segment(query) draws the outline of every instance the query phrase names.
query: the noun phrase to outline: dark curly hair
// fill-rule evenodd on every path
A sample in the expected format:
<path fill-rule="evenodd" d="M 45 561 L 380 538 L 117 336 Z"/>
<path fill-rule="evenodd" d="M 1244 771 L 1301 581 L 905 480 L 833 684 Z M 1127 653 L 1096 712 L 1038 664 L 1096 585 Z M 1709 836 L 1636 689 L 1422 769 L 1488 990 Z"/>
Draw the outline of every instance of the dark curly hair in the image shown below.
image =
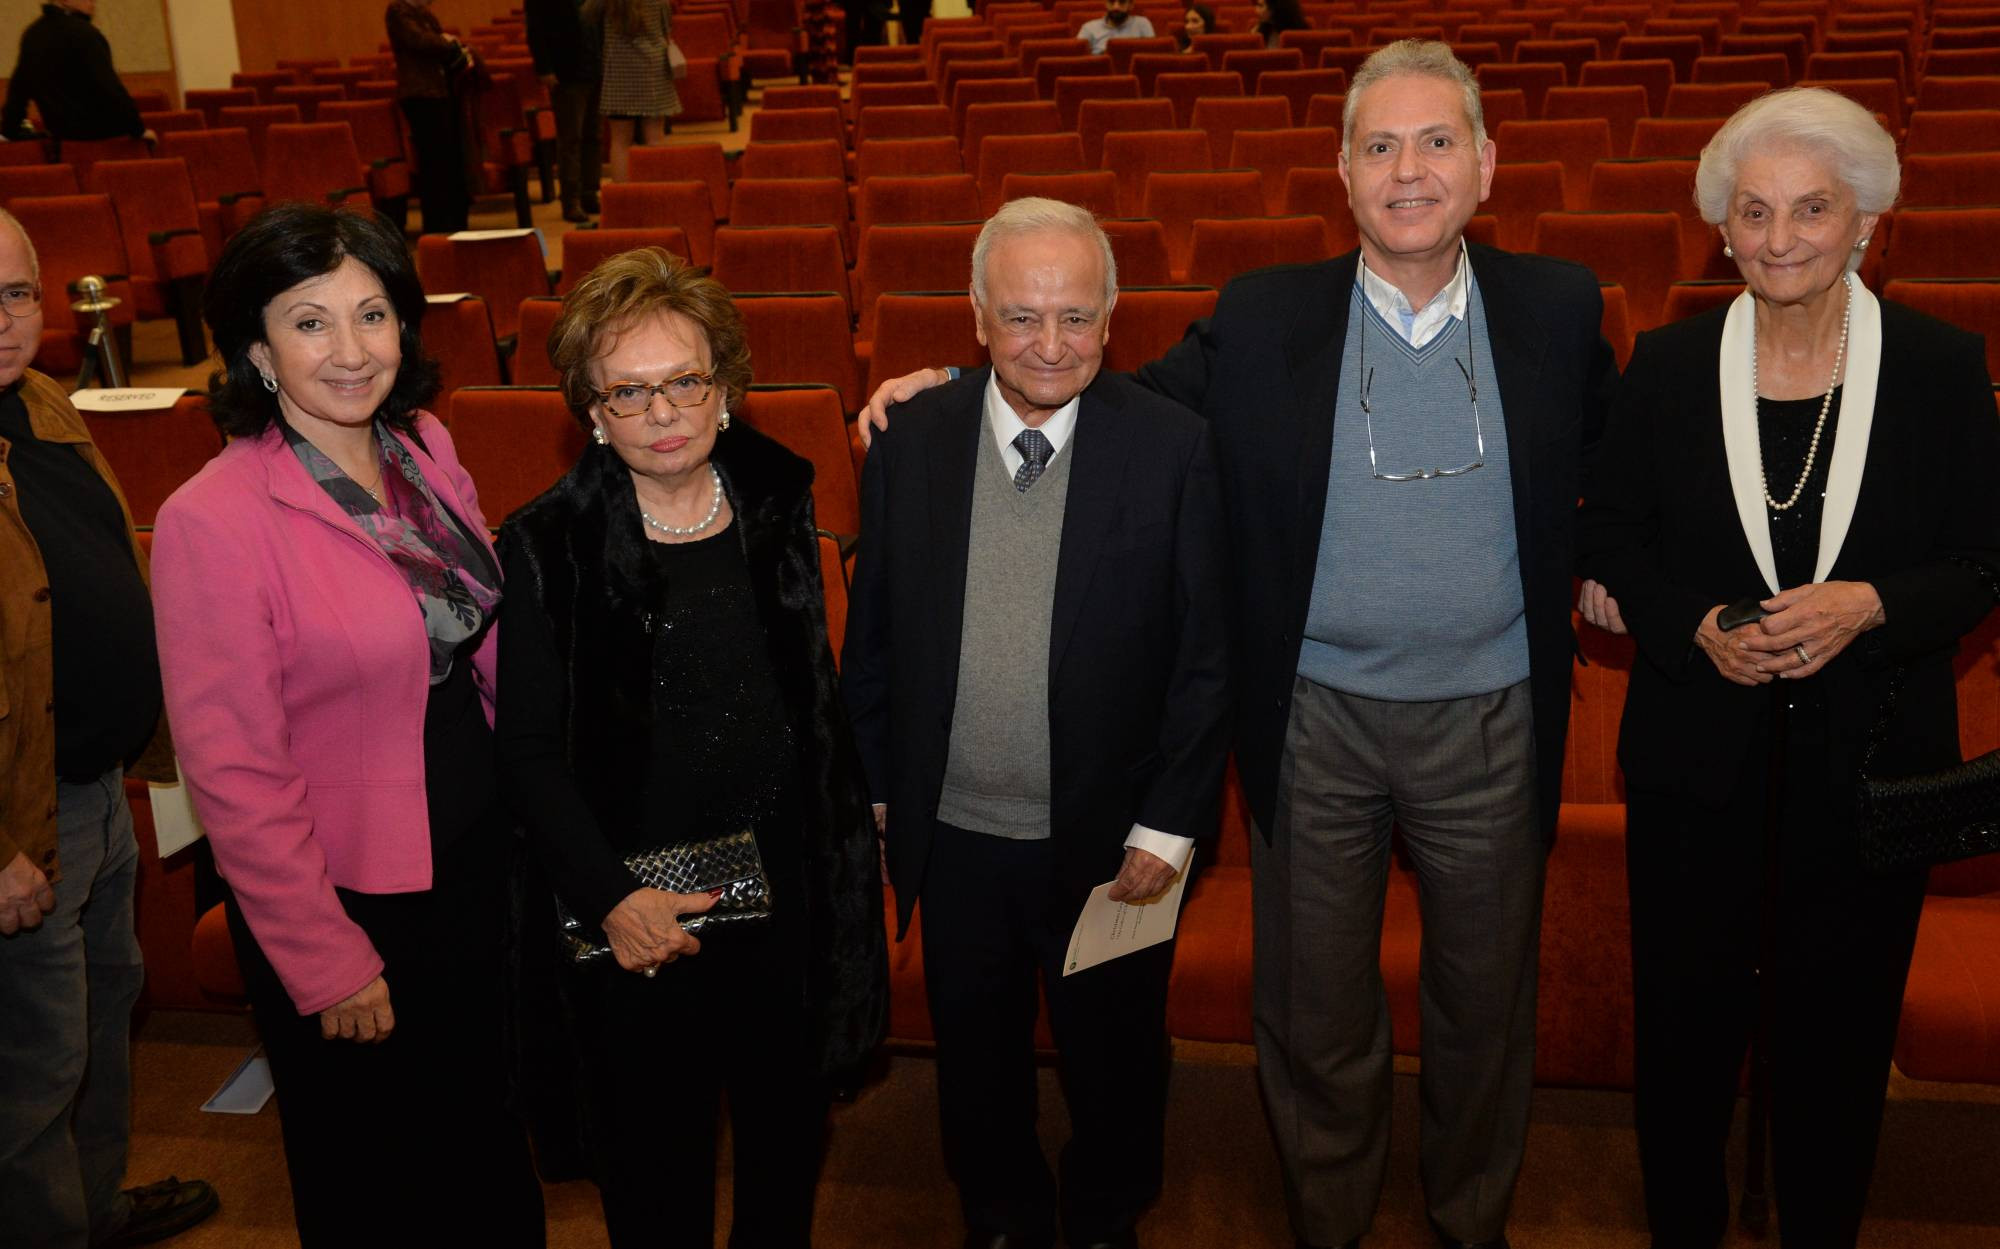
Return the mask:
<path fill-rule="evenodd" d="M 377 415 L 395 429 L 411 433 L 417 411 L 438 391 L 438 365 L 424 353 L 420 330 L 427 302 L 400 230 L 379 215 L 296 202 L 271 206 L 249 221 L 225 246 L 206 285 L 202 310 L 223 366 L 210 379 L 209 409 L 217 426 L 227 438 L 260 435 L 280 413 L 276 395 L 266 390 L 249 348 L 266 340 L 265 310 L 277 296 L 303 282 L 333 272 L 349 256 L 359 261 L 379 278 L 398 317 L 401 361 L 395 381 Z"/>
<path fill-rule="evenodd" d="M 685 316 L 705 334 L 712 354 L 712 371 L 730 409 L 740 408 L 753 376 L 745 326 L 726 288 L 661 247 L 647 247 L 616 254 L 600 263 L 564 297 L 562 310 L 548 337 L 548 356 L 561 377 L 562 393 L 575 418 L 587 430 L 592 426 L 589 407 L 598 398 L 589 374 L 595 359 L 612 349 L 618 334 L 643 319 L 671 312 Z"/>

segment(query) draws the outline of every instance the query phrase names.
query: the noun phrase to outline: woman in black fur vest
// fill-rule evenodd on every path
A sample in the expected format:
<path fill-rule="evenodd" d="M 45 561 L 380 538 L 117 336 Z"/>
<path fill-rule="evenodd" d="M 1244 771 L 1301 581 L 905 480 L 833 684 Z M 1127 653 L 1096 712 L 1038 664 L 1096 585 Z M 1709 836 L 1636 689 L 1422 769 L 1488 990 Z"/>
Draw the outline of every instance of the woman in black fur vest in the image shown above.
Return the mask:
<path fill-rule="evenodd" d="M 886 959 L 875 836 L 840 700 L 827 633 L 810 492 L 811 465 L 731 417 L 751 378 L 743 326 L 725 290 L 658 248 L 608 259 L 572 291 L 548 343 L 569 407 L 593 439 L 568 475 L 506 522 L 500 540 L 510 599 L 501 645 L 497 731 L 507 784 L 547 878 L 523 907 L 523 962 L 560 961 L 550 977 L 578 1064 L 582 1134 L 613 1246 L 712 1245 L 717 1106 L 726 1091 L 735 1141 L 733 1246 L 807 1246 L 830 1086 L 851 1079 L 882 1035 L 886 1017 Z M 748 867 L 713 868 L 719 843 L 750 829 L 768 894 Z M 530 1097 L 569 1076 L 547 1059 L 526 1077 Z M 653 870 L 663 862 L 693 866 L 674 880 Z"/>

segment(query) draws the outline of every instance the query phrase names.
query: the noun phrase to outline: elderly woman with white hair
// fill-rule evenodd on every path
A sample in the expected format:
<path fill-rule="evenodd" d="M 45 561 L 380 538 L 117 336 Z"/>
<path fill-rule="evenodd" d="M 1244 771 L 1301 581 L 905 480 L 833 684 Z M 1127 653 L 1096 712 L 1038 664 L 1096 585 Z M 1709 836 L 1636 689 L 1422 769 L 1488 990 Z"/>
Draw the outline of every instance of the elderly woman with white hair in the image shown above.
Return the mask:
<path fill-rule="evenodd" d="M 1854 794 L 1878 719 L 1886 731 L 1870 772 L 1900 776 L 1958 761 L 1953 655 L 2000 595 L 2000 433 L 1980 338 L 1873 296 L 1853 274 L 1899 187 L 1894 143 L 1864 108 L 1826 89 L 1794 89 L 1761 96 L 1732 117 L 1701 155 L 1695 194 L 1748 287 L 1731 305 L 1640 336 L 1586 491 L 1580 537 L 1585 616 L 1637 642 L 1618 752 L 1626 778 L 1635 1006 L 1637 1124 L 1648 1216 L 1657 1249 L 1720 1244 L 1730 1210 L 1724 1157 L 1742 1062 L 1762 1005 L 1772 1070 L 1775 1190 L 1784 1242 L 1817 1247 L 1856 1245 L 1876 1149 L 1887 1072 L 1926 879 L 1922 869 L 1883 874 L 1864 869 Z M 1769 979 L 1759 992 L 1760 941 L 1769 943 Z"/>

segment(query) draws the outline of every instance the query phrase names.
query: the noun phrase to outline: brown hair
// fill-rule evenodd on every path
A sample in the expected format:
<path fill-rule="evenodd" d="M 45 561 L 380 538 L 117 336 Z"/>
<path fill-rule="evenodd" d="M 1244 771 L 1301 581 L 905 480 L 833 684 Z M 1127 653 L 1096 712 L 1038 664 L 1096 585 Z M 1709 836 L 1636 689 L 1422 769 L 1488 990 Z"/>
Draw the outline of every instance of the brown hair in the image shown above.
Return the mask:
<path fill-rule="evenodd" d="M 711 352 L 713 374 L 731 408 L 740 407 L 753 373 L 744 324 L 726 289 L 660 246 L 631 250 L 608 258 L 584 277 L 564 299 L 563 309 L 547 340 L 549 359 L 560 375 L 563 395 L 574 416 L 588 429 L 590 404 L 598 398 L 589 374 L 591 364 L 611 348 L 607 341 L 639 321 L 671 312 L 688 317 L 706 336 Z"/>

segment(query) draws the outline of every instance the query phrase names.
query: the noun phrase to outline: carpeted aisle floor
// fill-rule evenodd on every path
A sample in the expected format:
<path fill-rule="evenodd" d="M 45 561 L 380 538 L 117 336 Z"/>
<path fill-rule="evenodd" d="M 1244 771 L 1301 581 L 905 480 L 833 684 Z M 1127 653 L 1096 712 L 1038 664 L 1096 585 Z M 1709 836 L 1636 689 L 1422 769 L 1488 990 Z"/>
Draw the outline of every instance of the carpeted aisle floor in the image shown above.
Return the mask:
<path fill-rule="evenodd" d="M 223 1199 L 221 1214 L 170 1244 L 177 1249 L 275 1249 L 295 1245 L 275 1106 L 249 1117 L 204 1114 L 198 1109 L 255 1041 L 245 1017 L 161 1012 L 145 1020 L 136 1040 L 132 1183 L 172 1174 L 210 1179 Z M 1286 1249 L 1291 1242 L 1247 1048 L 1193 1044 L 1178 1047 L 1170 1110 L 1167 1192 L 1141 1228 L 1149 1249 Z M 818 1249 L 891 1249 L 957 1246 L 960 1226 L 937 1150 L 932 1067 L 927 1057 L 891 1056 L 881 1077 L 833 1117 L 815 1235 Z M 2000 1089 L 1919 1084 L 1898 1078 L 1893 1087 L 1865 1245 L 1871 1249 L 1991 1249 L 2000 1242 Z M 1623 1093 L 1545 1088 L 1536 1094 L 1528 1155 L 1509 1233 L 1518 1249 L 1645 1249 L 1628 1097 Z M 1388 1183 L 1369 1243 L 1370 1249 L 1430 1249 L 1416 1182 L 1417 1080 L 1406 1073 L 1396 1079 L 1395 1125 Z M 558 1249 L 604 1247 L 594 1190 L 585 1182 L 547 1188 L 550 1244 Z M 1043 1071 L 1044 1138 L 1052 1153 L 1065 1128 L 1054 1072 Z M 393 1232 L 378 1228 L 356 1243 L 394 1245 Z M 1738 1235 L 1731 1249 L 1761 1243 Z"/>

